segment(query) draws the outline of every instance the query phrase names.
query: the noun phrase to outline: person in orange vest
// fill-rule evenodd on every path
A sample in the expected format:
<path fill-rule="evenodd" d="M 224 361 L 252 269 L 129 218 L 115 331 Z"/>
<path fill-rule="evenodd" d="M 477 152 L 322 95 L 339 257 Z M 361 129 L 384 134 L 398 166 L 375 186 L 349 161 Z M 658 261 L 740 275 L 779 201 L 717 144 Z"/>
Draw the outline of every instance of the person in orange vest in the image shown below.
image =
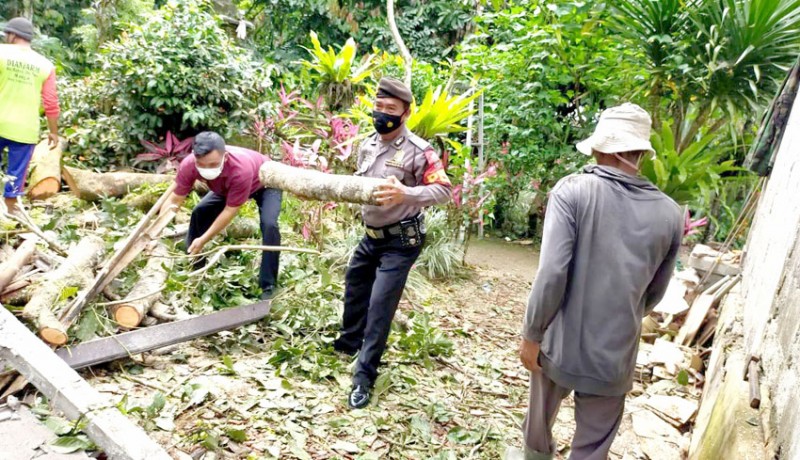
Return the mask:
<path fill-rule="evenodd" d="M 8 148 L 6 174 L 12 178 L 5 186 L 4 193 L 6 207 L 12 213 L 16 208 L 17 197 L 23 194 L 26 175 L 35 145 L 39 141 L 40 107 L 43 106 L 49 129 L 48 139 L 51 149 L 58 145 L 58 118 L 60 110 L 56 87 L 55 67 L 49 60 L 32 49 L 31 44 L 34 33 L 33 24 L 28 19 L 20 17 L 11 20 L 4 26 L 5 44 L 0 44 L 0 154 Z"/>

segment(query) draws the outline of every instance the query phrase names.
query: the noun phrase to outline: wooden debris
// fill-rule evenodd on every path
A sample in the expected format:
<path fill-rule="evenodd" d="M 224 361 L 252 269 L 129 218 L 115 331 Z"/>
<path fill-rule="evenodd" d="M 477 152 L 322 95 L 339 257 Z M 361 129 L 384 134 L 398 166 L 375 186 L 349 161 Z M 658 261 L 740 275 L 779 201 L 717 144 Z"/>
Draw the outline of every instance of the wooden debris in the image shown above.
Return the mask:
<path fill-rule="evenodd" d="M 33 322 L 43 339 L 53 345 L 64 345 L 67 340 L 67 326 L 63 325 L 56 317 L 52 309 L 58 303 L 63 290 L 70 287 L 81 289 L 90 282 L 93 270 L 102 256 L 105 246 L 104 240 L 96 236 L 90 235 L 85 237 L 70 251 L 69 255 L 57 269 L 42 278 L 32 288 L 33 294 L 23 310 L 23 316 Z"/>
<path fill-rule="evenodd" d="M 688 367 L 691 360 L 688 356 L 689 352 L 683 349 L 676 344 L 662 339 L 657 339 L 649 355 L 649 360 L 651 364 L 663 364 L 669 374 L 673 375 L 677 374 L 679 370 Z"/>
<path fill-rule="evenodd" d="M 148 313 L 151 316 L 162 322 L 172 322 L 191 318 L 193 316 L 184 310 L 177 308 L 172 308 L 160 302 L 156 302 L 150 309 Z"/>
<path fill-rule="evenodd" d="M 0 213 L 3 217 L 14 221 L 29 231 L 35 234 L 45 242 L 59 255 L 66 256 L 66 251 L 52 236 L 53 232 L 44 232 L 34 223 L 26 213 L 22 204 L 18 196 L 18 204 L 17 208 L 20 215 L 5 212 Z"/>
<path fill-rule="evenodd" d="M 372 194 L 378 186 L 386 183 L 385 179 L 380 179 L 357 176 L 327 174 L 319 171 L 293 167 L 274 161 L 266 161 L 260 169 L 260 179 L 263 186 L 284 190 L 302 198 L 327 202 L 327 201 L 377 205 L 377 201 Z"/>
<path fill-rule="evenodd" d="M 10 284 L 22 267 L 30 262 L 35 252 L 36 248 L 37 239 L 31 238 L 23 241 L 10 258 L 0 265 L 0 292 L 4 291 L 6 287 Z"/>
<path fill-rule="evenodd" d="M 655 307 L 653 311 L 659 313 L 676 316 L 681 314 L 689 310 L 689 305 L 685 299 L 686 294 L 688 290 L 688 286 L 682 281 L 676 277 L 671 278 L 671 279 L 666 292 L 663 298 Z"/>
<path fill-rule="evenodd" d="M 726 276 L 701 294 L 693 303 L 688 316 L 676 339 L 676 343 L 688 346 L 692 343 L 698 331 L 702 326 L 710 309 L 718 304 L 722 297 L 739 281 L 740 277 L 731 278 L 730 276 Z"/>
<path fill-rule="evenodd" d="M 55 148 L 51 149 L 47 140 L 43 140 L 35 148 L 30 163 L 29 170 L 27 194 L 30 200 L 42 200 L 54 195 L 60 191 L 61 185 L 61 161 L 63 148 L 67 143 L 64 141 L 59 142 Z"/>
<path fill-rule="evenodd" d="M 16 289 L 7 291 L 0 295 L 0 301 L 2 304 L 16 306 L 25 306 L 30 300 L 33 293 L 33 288 L 30 282 L 23 287 Z"/>
<path fill-rule="evenodd" d="M 139 279 L 122 303 L 112 307 L 111 311 L 114 318 L 121 327 L 128 329 L 138 326 L 142 321 L 152 305 L 161 298 L 161 291 L 168 276 L 168 272 L 172 267 L 173 259 L 167 258 L 168 250 L 163 244 L 157 244 L 150 254 L 152 256 L 145 267 L 141 272 Z"/>
<path fill-rule="evenodd" d="M 710 272 L 722 276 L 734 276 L 739 274 L 741 269 L 739 265 L 741 257 L 741 252 L 737 251 L 727 252 L 722 253 L 713 249 L 707 245 L 698 244 L 693 249 L 688 262 L 690 267 L 706 272 Z"/>
<path fill-rule="evenodd" d="M 150 242 L 157 238 L 169 222 L 174 218 L 175 212 L 173 211 L 164 214 L 154 221 L 162 205 L 168 199 L 175 187 L 174 182 L 165 192 L 159 200 L 140 221 L 118 250 L 106 261 L 89 287 L 80 293 L 73 303 L 67 308 L 60 318 L 62 323 L 68 327 L 75 321 L 86 304 L 97 296 Z"/>
<path fill-rule="evenodd" d="M 263 301 L 253 304 L 224 310 L 209 314 L 171 323 L 161 324 L 79 344 L 73 347 L 59 349 L 56 353 L 72 368 L 77 369 L 131 356 L 140 353 L 191 340 L 195 338 L 234 328 L 260 320 L 269 314 L 271 301 Z"/>
<path fill-rule="evenodd" d="M 679 427 L 683 426 L 693 418 L 698 409 L 698 402 L 693 400 L 688 400 L 679 396 L 653 395 L 644 402 L 645 405 L 675 427 Z"/>
<path fill-rule="evenodd" d="M 749 382 L 749 395 L 750 407 L 756 409 L 760 408 L 761 402 L 760 379 L 760 358 L 753 356 L 749 361 L 745 367 L 746 369 L 746 378 Z"/>
<path fill-rule="evenodd" d="M 0 358 L 8 362 L 48 398 L 51 404 L 71 420 L 81 420 L 85 427 L 84 431 L 102 449 L 109 458 L 120 460 L 167 460 L 171 458 L 164 449 L 147 436 L 143 430 L 123 415 L 112 402 L 104 398 L 39 340 L 7 310 L 0 305 Z"/>

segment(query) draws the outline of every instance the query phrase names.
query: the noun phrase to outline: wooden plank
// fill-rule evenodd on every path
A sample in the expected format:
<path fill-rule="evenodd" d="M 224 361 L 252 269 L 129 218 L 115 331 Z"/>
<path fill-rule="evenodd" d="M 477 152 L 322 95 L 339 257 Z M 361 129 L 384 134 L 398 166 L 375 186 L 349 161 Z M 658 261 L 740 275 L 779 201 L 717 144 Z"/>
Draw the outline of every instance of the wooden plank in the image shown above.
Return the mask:
<path fill-rule="evenodd" d="M 105 453 L 108 457 L 117 460 L 170 460 L 168 453 L 156 443 L 138 426 L 119 412 L 112 401 L 103 397 L 56 355 L 7 310 L 0 305 L 0 357 L 14 367 L 41 392 L 47 397 L 51 406 L 62 413 L 71 420 L 80 419 L 85 425 L 84 431 Z"/>
<path fill-rule="evenodd" d="M 709 310 L 721 299 L 714 294 L 730 281 L 730 277 L 725 277 L 702 293 L 693 303 L 690 309 L 686 320 L 684 324 L 681 328 L 675 341 L 677 343 L 685 346 L 689 346 L 704 322 Z"/>
<path fill-rule="evenodd" d="M 210 314 L 175 322 L 162 324 L 82 343 L 73 347 L 59 349 L 56 353 L 72 368 L 77 369 L 94 365 L 183 342 L 225 330 L 228 330 L 260 320 L 269 314 L 271 301 L 263 301 L 253 304 L 224 310 Z"/>

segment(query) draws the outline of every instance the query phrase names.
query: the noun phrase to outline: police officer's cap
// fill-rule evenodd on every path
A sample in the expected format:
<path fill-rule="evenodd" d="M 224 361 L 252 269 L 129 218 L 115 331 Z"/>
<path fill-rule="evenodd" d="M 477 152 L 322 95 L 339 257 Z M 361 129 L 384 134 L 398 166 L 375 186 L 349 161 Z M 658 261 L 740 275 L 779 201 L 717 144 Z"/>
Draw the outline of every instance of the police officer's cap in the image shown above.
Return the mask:
<path fill-rule="evenodd" d="M 377 94 L 377 98 L 385 98 L 389 97 L 398 99 L 408 104 L 412 104 L 413 98 L 411 91 L 402 81 L 389 77 L 385 77 L 380 80 L 378 87 Z"/>

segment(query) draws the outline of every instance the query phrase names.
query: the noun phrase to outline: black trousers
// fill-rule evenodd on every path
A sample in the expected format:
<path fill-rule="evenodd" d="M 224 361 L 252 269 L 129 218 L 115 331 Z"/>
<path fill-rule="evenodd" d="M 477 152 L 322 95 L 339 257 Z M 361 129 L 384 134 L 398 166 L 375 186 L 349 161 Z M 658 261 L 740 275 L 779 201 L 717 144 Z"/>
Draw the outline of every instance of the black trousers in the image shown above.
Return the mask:
<path fill-rule="evenodd" d="M 282 190 L 265 188 L 254 193 L 250 198 L 256 201 L 260 214 L 260 225 L 263 245 L 277 246 L 281 245 L 281 236 L 279 231 L 278 220 L 281 208 L 282 198 Z M 190 225 L 186 240 L 187 249 L 195 239 L 203 235 L 209 228 L 225 207 L 226 197 L 209 192 L 192 211 Z M 266 252 L 262 254 L 259 283 L 262 289 L 267 289 L 276 285 L 279 268 L 279 252 Z"/>
<path fill-rule="evenodd" d="M 372 386 L 377 378 L 381 357 L 385 350 L 393 318 L 397 308 L 411 268 L 418 257 L 423 245 L 416 247 L 403 247 L 399 238 L 376 240 L 365 236 L 355 250 L 346 273 L 346 279 L 343 320 L 340 337 L 336 340 L 335 347 L 340 350 L 352 352 L 360 350 L 353 378 L 354 385 Z"/>

